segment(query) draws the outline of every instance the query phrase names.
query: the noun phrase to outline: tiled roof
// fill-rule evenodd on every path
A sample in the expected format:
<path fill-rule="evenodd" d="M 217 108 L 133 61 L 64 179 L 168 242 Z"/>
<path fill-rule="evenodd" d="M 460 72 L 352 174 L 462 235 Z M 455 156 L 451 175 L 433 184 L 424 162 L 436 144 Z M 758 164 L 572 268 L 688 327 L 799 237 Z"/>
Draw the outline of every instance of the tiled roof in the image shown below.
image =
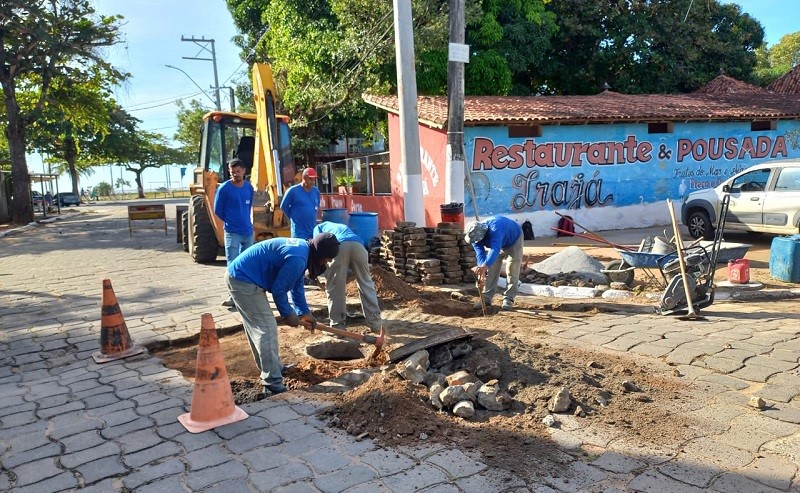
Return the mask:
<path fill-rule="evenodd" d="M 783 94 L 800 94 L 800 65 L 797 65 L 791 70 L 779 78 L 767 87 L 773 92 Z"/>
<path fill-rule="evenodd" d="M 759 119 L 800 119 L 800 99 L 772 93 L 682 94 L 660 95 L 628 95 L 605 91 L 597 95 L 585 96 L 534 96 L 526 97 L 504 96 L 470 96 L 465 99 L 464 121 L 466 126 L 544 124 L 548 125 L 565 124 L 641 122 L 750 120 Z M 417 101 L 419 121 L 434 128 L 445 128 L 447 121 L 447 96 L 420 96 Z M 398 96 L 365 95 L 364 100 L 368 103 L 393 113 L 399 113 Z"/>
<path fill-rule="evenodd" d="M 744 82 L 725 75 L 719 75 L 705 85 L 693 92 L 695 93 L 712 94 L 752 93 L 766 93 L 768 91 L 760 87 L 750 84 Z"/>

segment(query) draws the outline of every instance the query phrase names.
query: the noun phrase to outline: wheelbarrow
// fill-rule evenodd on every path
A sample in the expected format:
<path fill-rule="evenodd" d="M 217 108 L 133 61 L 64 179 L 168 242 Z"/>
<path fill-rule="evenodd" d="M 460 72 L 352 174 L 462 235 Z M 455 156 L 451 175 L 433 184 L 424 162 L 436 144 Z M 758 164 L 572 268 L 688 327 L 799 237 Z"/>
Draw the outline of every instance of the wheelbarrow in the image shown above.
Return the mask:
<path fill-rule="evenodd" d="M 665 262 L 677 257 L 674 245 L 658 237 L 647 237 L 640 243 L 638 250 L 615 248 L 621 258 L 610 262 L 601 271 L 610 282 L 622 282 L 629 287 L 633 282 L 635 269 L 655 269 L 659 267 L 659 262 Z M 650 271 L 644 270 L 645 274 L 653 280 L 659 281 Z"/>

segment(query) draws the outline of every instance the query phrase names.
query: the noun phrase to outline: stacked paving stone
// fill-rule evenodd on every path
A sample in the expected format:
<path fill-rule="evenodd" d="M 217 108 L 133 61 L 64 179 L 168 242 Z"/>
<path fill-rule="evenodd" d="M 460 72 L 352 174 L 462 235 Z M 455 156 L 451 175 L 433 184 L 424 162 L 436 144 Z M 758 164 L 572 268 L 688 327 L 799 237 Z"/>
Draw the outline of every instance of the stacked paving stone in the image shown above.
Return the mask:
<path fill-rule="evenodd" d="M 385 231 L 381 239 L 382 246 L 381 253 L 387 264 L 397 276 L 402 278 L 407 282 L 413 283 L 421 281 L 423 275 L 417 267 L 417 260 L 430 258 L 430 248 L 427 242 L 427 236 L 424 228 L 419 227 L 413 222 L 398 222 L 394 230 Z"/>
<path fill-rule="evenodd" d="M 462 234 L 459 241 L 460 257 L 460 264 L 462 268 L 462 281 L 472 283 L 476 281 L 475 276 L 471 269 L 477 265 L 477 260 L 474 247 L 464 239 L 464 235 Z"/>
<path fill-rule="evenodd" d="M 436 258 L 440 260 L 442 276 L 445 283 L 450 284 L 455 284 L 460 283 L 463 279 L 463 268 L 461 264 L 461 249 L 459 245 L 463 240 L 464 235 L 458 223 L 441 222 L 437 226 L 431 233 L 431 239 L 433 251 Z"/>

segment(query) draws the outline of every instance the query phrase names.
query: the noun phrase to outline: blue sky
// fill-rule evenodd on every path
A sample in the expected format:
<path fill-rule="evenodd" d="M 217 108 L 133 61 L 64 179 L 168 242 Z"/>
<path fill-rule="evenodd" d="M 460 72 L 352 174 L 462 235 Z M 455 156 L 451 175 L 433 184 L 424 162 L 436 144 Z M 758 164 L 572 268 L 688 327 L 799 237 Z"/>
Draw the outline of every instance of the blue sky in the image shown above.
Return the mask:
<path fill-rule="evenodd" d="M 214 83 L 212 63 L 208 61 L 186 60 L 181 57 L 194 57 L 207 58 L 194 43 L 180 41 L 182 36 L 211 39 L 215 40 L 219 86 L 230 86 L 232 82 L 247 83 L 246 66 L 240 61 L 238 48 L 230 41 L 236 31 L 224 0 L 96 0 L 95 4 L 99 13 L 106 15 L 119 14 L 125 17 L 122 28 L 125 42 L 108 50 L 109 59 L 119 68 L 132 74 L 128 82 L 116 90 L 116 98 L 129 112 L 141 120 L 141 128 L 171 137 L 177 129 L 175 99 L 197 99 L 212 108 L 213 92 L 209 89 Z M 734 0 L 743 10 L 761 22 L 766 32 L 766 40 L 769 46 L 775 45 L 783 35 L 800 30 L 797 14 L 787 16 L 787 12 L 795 12 L 797 0 Z M 181 183 L 179 167 L 172 167 L 144 171 L 144 185 L 146 189 L 165 186 L 168 176 L 172 187 L 188 185 L 186 177 Z M 107 167 L 90 176 L 81 178 L 81 186 L 92 186 L 102 181 L 111 182 L 111 170 Z M 29 169 L 33 172 L 44 172 L 40 155 L 29 156 Z M 63 176 L 59 181 L 59 190 L 69 190 L 69 180 Z M 224 110 L 231 106 L 227 98 L 227 90 L 223 90 L 221 98 Z M 695 0 L 691 8 L 703 8 L 706 0 Z M 122 176 L 133 184 L 133 174 L 125 172 Z M 185 71 L 188 76 L 164 65 L 172 65 Z M 114 181 L 119 177 L 120 167 L 113 169 Z M 201 94 L 197 86 L 206 90 L 208 97 Z"/>

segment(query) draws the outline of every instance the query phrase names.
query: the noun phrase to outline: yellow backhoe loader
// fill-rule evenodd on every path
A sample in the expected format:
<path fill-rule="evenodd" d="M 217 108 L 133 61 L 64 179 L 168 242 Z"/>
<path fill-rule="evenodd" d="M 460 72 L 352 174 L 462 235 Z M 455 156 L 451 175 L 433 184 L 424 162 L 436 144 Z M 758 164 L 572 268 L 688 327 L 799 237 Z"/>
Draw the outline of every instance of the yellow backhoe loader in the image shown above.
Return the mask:
<path fill-rule="evenodd" d="M 198 264 L 214 262 L 218 255 L 224 255 L 224 235 L 222 221 L 213 214 L 214 197 L 219 184 L 230 178 L 226 162 L 235 157 L 241 159 L 245 166 L 245 176 L 255 187 L 253 218 L 255 242 L 277 236 L 289 236 L 289 226 L 278 207 L 286 187 L 294 184 L 297 171 L 292 153 L 288 117 L 276 114 L 274 81 L 270 64 L 257 63 L 252 67 L 253 86 L 256 114 L 214 111 L 204 115 L 198 165 L 193 172 L 188 209 L 182 219 L 182 236 L 184 247 Z"/>

